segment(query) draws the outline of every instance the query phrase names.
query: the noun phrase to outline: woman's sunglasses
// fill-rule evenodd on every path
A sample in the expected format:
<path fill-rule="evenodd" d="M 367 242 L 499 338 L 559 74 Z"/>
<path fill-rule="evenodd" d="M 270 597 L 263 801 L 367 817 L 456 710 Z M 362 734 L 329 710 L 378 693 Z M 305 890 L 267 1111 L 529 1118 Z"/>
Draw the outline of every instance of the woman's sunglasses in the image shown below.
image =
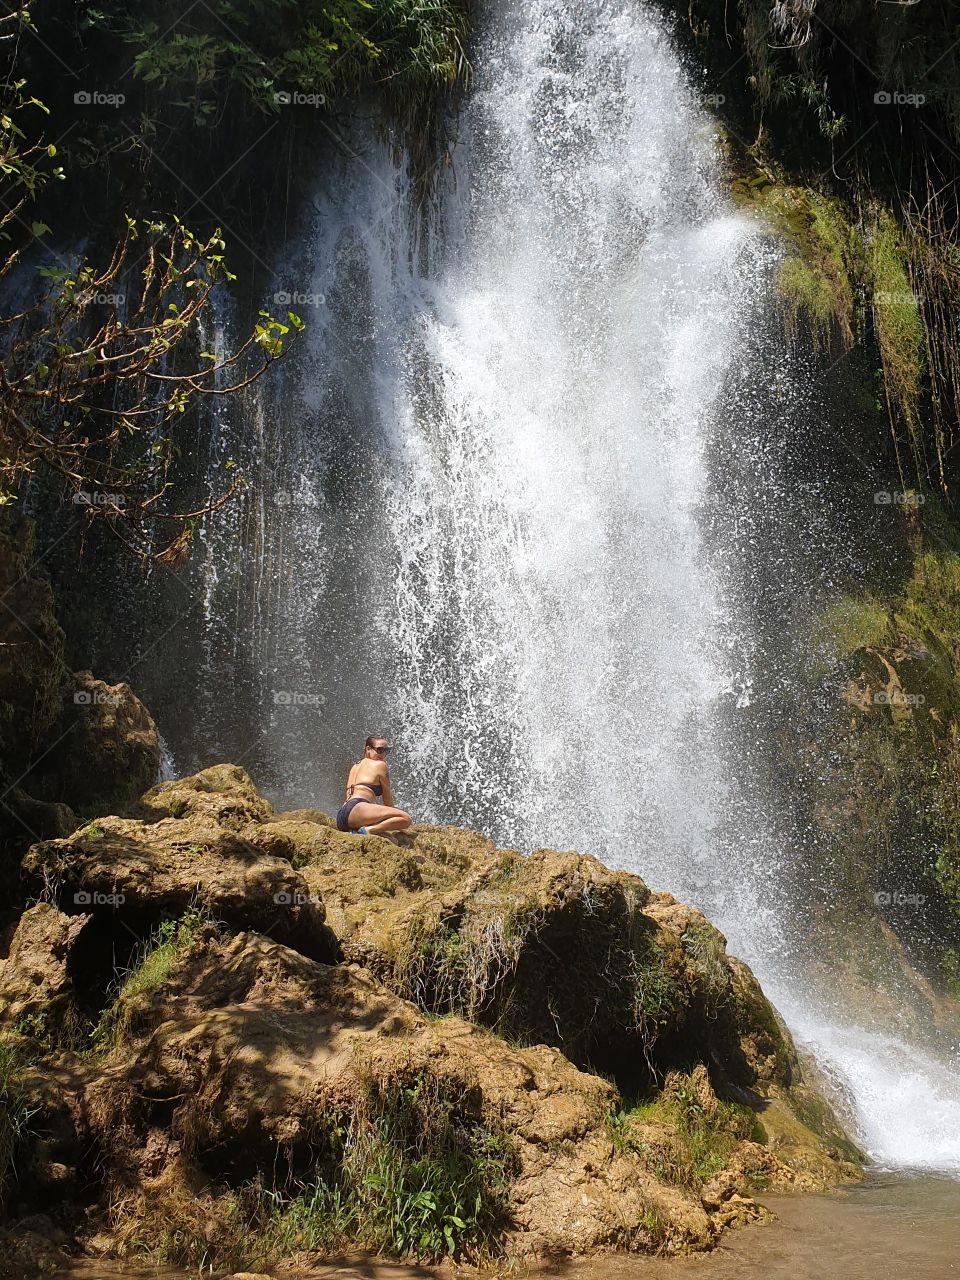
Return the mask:
<path fill-rule="evenodd" d="M 373 749 L 380 754 L 387 755 L 391 750 L 390 746 L 385 746 L 383 747 L 374 747 Z"/>

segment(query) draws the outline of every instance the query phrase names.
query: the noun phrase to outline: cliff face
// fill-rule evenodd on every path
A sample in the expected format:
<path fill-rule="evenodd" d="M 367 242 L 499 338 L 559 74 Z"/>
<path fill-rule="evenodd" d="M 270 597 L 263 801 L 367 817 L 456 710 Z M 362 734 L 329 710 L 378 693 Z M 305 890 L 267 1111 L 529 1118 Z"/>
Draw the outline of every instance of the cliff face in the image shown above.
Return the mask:
<path fill-rule="evenodd" d="M 126 683 L 108 684 L 86 671 L 70 672 L 64 658 L 64 634 L 57 617 L 52 589 L 40 565 L 31 521 L 4 513 L 0 526 L 0 595 L 4 601 L 0 626 L 0 778 L 4 798 L 0 813 L 0 881 L 6 904 L 18 901 L 19 858 L 35 839 L 66 834 L 77 826 L 77 814 L 126 804 L 158 778 L 159 746 L 156 728 L 149 713 Z"/>
<path fill-rule="evenodd" d="M 357 1245 L 415 1257 L 548 1256 L 608 1249 L 707 1249 L 725 1227 L 765 1216 L 751 1191 L 758 1186 L 818 1188 L 858 1176 L 858 1157 L 821 1099 L 805 1083 L 788 1034 L 747 967 L 726 953 L 724 939 L 701 914 L 586 856 L 542 850 L 526 858 L 465 831 L 419 826 L 403 845 L 340 833 L 316 810 L 275 815 L 240 768 L 224 765 L 147 791 L 132 816 L 98 818 L 68 836 L 34 844 L 23 863 L 29 891 L 40 900 L 20 917 L 0 965 L 0 1015 L 6 1059 L 3 1195 L 9 1236 L 25 1251 L 26 1230 L 68 1243 L 109 1255 L 146 1247 L 154 1259 L 237 1266 L 299 1251 L 321 1253 Z"/>
<path fill-rule="evenodd" d="M 678 41 L 704 76 L 704 101 L 715 116 L 737 206 L 769 228 L 780 255 L 770 283 L 774 328 L 797 359 L 798 400 L 782 419 L 772 403 L 764 415 L 786 447 L 779 483 L 786 513 L 747 516 L 759 554 L 744 541 L 742 608 L 757 618 L 756 710 L 749 729 L 766 756 L 767 806 L 780 812 L 796 875 L 796 918 L 833 967 L 819 974 L 828 990 L 841 986 L 862 1011 L 874 1009 L 879 990 L 886 1020 L 909 1036 L 956 1039 L 960 995 L 957 790 L 958 406 L 955 317 L 959 298 L 956 212 L 958 85 L 955 16 L 949 7 L 818 0 L 806 4 L 661 0 Z M 784 548 L 787 568 L 769 567 L 766 547 Z M 809 494 L 822 514 L 801 510 Z"/>
<path fill-rule="evenodd" d="M 908 1034 L 923 1034 L 923 1023 L 955 1036 L 960 1025 L 960 863 L 958 856 L 960 688 L 958 681 L 958 620 L 960 608 L 960 558 L 954 550 L 918 550 L 902 583 L 852 591 L 816 620 L 828 658 L 810 672 L 803 702 L 782 736 L 785 757 L 796 783 L 793 799 L 797 826 L 808 833 L 804 855 L 811 881 L 819 887 L 814 899 L 814 929 L 847 971 L 850 988 L 872 1002 L 879 987 L 890 997 L 896 1023 Z"/>

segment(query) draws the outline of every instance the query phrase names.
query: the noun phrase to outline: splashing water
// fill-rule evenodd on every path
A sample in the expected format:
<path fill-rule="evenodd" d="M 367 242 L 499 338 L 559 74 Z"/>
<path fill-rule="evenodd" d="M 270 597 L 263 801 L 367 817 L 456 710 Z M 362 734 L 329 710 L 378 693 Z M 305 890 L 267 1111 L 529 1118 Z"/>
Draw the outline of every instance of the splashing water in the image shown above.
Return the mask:
<path fill-rule="evenodd" d="M 419 319 L 398 412 L 397 456 L 386 484 L 398 571 L 397 605 L 384 609 L 394 628 L 397 716 L 410 749 L 409 788 L 431 816 L 477 822 L 507 841 L 585 847 L 664 872 L 665 849 L 674 865 L 707 848 L 723 769 L 713 746 L 708 710 L 730 685 L 717 636 L 722 626 L 709 570 L 700 556 L 696 513 L 702 490 L 704 425 L 734 341 L 741 294 L 739 253 L 754 233 L 724 206 L 710 184 L 713 144 L 709 122 L 695 111 L 674 55 L 653 23 L 616 5 L 599 6 L 589 33 L 573 5 L 526 5 L 488 42 L 467 124 L 464 166 L 472 198 L 463 253 L 439 278 L 436 308 Z"/>

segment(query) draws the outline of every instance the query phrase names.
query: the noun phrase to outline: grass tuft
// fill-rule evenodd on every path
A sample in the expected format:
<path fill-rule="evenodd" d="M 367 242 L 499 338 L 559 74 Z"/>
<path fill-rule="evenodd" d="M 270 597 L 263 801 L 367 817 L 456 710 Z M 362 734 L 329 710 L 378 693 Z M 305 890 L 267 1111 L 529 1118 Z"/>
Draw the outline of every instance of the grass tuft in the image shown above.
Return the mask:
<path fill-rule="evenodd" d="M 24 1074 L 30 1063 L 20 1046 L 8 1039 L 0 1039 L 0 1212 L 4 1207 L 11 1188 L 15 1183 L 17 1175 L 16 1160 L 29 1131 L 29 1122 L 35 1111 L 28 1103 L 24 1082 Z"/>
<path fill-rule="evenodd" d="M 270 1186 L 259 1180 L 231 1189 L 202 1182 L 184 1168 L 149 1193 L 119 1194 L 111 1210 L 124 1238 L 121 1249 L 148 1257 L 152 1264 L 207 1269 L 260 1269 L 301 1251 L 330 1256 L 359 1248 L 403 1260 L 436 1263 L 446 1258 L 481 1263 L 498 1255 L 507 1213 L 509 1186 L 515 1172 L 515 1158 L 506 1136 L 480 1116 L 474 1091 L 462 1080 L 399 1064 L 376 1078 L 358 1065 L 360 1091 L 349 1101 L 331 1099 L 315 1139 L 314 1160 L 308 1175 Z"/>
<path fill-rule="evenodd" d="M 755 1113 L 744 1105 L 710 1100 L 710 1106 L 688 1078 L 680 1077 L 657 1098 L 642 1102 L 629 1109 L 613 1109 L 607 1117 L 607 1135 L 617 1152 L 632 1152 L 640 1156 L 651 1173 L 664 1183 L 696 1191 L 727 1166 L 738 1145 L 744 1140 L 765 1141 Z"/>
<path fill-rule="evenodd" d="M 91 1036 L 90 1047 L 95 1054 L 108 1055 L 117 1049 L 133 1022 L 140 998 L 166 980 L 178 956 L 188 949 L 208 919 L 200 910 L 191 907 L 179 920 L 168 920 L 161 923 L 142 946 L 131 968 L 121 980 L 114 999 L 104 1010 Z"/>

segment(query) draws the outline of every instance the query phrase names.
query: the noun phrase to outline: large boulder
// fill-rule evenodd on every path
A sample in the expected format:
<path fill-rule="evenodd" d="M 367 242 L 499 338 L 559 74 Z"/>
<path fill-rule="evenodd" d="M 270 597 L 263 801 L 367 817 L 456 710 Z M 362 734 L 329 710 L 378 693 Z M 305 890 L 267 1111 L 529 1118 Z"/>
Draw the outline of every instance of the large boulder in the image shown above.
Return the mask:
<path fill-rule="evenodd" d="M 280 822 L 248 832 L 250 841 L 292 860 L 314 892 L 324 899 L 329 924 L 345 957 L 370 969 L 386 984 L 430 1013 L 454 1013 L 515 1036 L 554 1044 L 581 1066 L 598 1067 L 634 1088 L 685 1057 L 709 1059 L 731 1085 L 758 1089 L 789 1084 L 796 1065 L 789 1039 L 748 967 L 726 954 L 725 938 L 700 913 L 665 894 L 652 894 L 638 876 L 611 871 L 590 856 L 541 850 L 529 856 L 497 849 L 482 837 L 448 828 L 417 827 L 407 843 L 398 847 L 373 837 L 347 835 L 320 824 Z"/>
<path fill-rule="evenodd" d="M 330 956 L 336 947 L 324 925 L 324 905 L 288 861 L 265 854 L 238 834 L 201 814 L 147 822 L 110 816 L 87 824 L 68 838 L 41 842 L 31 848 L 24 860 L 24 872 L 35 892 L 68 914 L 91 912 L 123 923 L 131 937 L 143 938 L 162 920 L 176 918 L 193 907 L 235 928 L 251 929 L 289 940 L 309 955 Z"/>
<path fill-rule="evenodd" d="M 4 959 L 0 960 L 0 1023 L 46 1041 L 55 1030 L 58 1034 L 77 1019 L 74 985 L 69 968 L 69 958 L 79 935 L 92 917 L 88 914 L 66 915 L 49 903 L 40 903 L 27 910 L 19 921 Z"/>
<path fill-rule="evenodd" d="M 120 1253 L 144 1242 L 158 1251 L 176 1239 L 179 1262 L 261 1263 L 293 1247 L 368 1248 L 425 1256 L 503 1247 L 515 1258 L 619 1248 L 659 1251 L 708 1248 L 722 1228 L 762 1216 L 750 1186 L 813 1187 L 856 1176 L 855 1159 L 824 1102 L 804 1084 L 790 1038 L 747 967 L 726 954 L 725 940 L 700 913 L 580 854 L 541 850 L 526 858 L 467 831 L 421 826 L 400 844 L 338 832 L 326 816 L 306 809 L 275 815 L 240 768 L 225 764 L 148 790 L 132 817 L 99 818 L 65 838 L 39 841 L 24 859 L 24 874 L 41 904 L 22 918 L 0 972 L 5 1020 L 47 1055 L 34 1071 L 36 1106 L 47 1138 L 24 1154 L 20 1212 L 73 1195 L 89 1162 L 101 1181 L 82 1233 L 85 1247 Z M 424 1236 L 403 1234 L 415 1207 L 387 1214 L 378 1190 L 417 1197 Z M 76 1013 L 79 1036 L 58 1034 Z"/>
<path fill-rule="evenodd" d="M 707 1208 L 695 1178 L 685 1186 L 659 1175 L 652 1147 L 619 1137 L 610 1120 L 618 1105 L 618 1092 L 607 1080 L 582 1072 L 549 1046 L 512 1047 L 491 1032 L 459 1018 L 429 1019 L 358 967 L 319 965 L 265 938 L 244 934 L 226 940 L 208 935 L 143 1002 L 135 1032 L 89 1077 L 84 1107 L 101 1157 L 107 1192 L 134 1189 L 125 1206 L 130 1216 L 115 1222 L 116 1241 L 146 1240 L 182 1213 L 191 1188 L 201 1190 L 190 1210 L 211 1224 L 207 1240 L 226 1249 L 231 1235 L 231 1189 L 265 1179 L 268 1194 L 281 1194 L 279 1185 L 326 1177 L 348 1198 L 364 1166 L 350 1164 L 389 1105 L 394 1138 L 405 1131 L 395 1108 L 408 1106 L 416 1119 L 421 1098 L 450 1112 L 450 1141 L 468 1134 L 477 1151 L 501 1151 L 505 1183 L 499 1227 L 511 1255 L 540 1258 L 614 1247 L 671 1250 L 708 1247 L 725 1221 L 761 1216 L 738 1173 L 728 1188 L 709 1187 Z M 402 1167 L 407 1137 L 392 1147 L 392 1158 Z M 779 1166 L 768 1152 L 762 1158 L 769 1177 Z M 336 1133 L 350 1135 L 345 1145 L 337 1145 Z"/>
<path fill-rule="evenodd" d="M 248 774 L 241 767 L 222 763 L 185 778 L 163 782 L 153 787 L 142 796 L 138 807 L 139 815 L 150 821 L 165 817 L 180 818 L 201 817 L 230 830 L 243 831 L 250 825 L 266 821 L 272 817 L 272 808 L 258 793 Z"/>
<path fill-rule="evenodd" d="M 124 809 L 158 778 L 160 757 L 157 729 L 145 706 L 126 683 L 109 685 L 86 670 L 70 676 L 64 695 L 62 712 L 56 727 L 55 742 L 39 762 L 30 782 L 30 789 L 47 800 L 62 803 L 83 815 L 98 814 L 114 809 Z"/>

